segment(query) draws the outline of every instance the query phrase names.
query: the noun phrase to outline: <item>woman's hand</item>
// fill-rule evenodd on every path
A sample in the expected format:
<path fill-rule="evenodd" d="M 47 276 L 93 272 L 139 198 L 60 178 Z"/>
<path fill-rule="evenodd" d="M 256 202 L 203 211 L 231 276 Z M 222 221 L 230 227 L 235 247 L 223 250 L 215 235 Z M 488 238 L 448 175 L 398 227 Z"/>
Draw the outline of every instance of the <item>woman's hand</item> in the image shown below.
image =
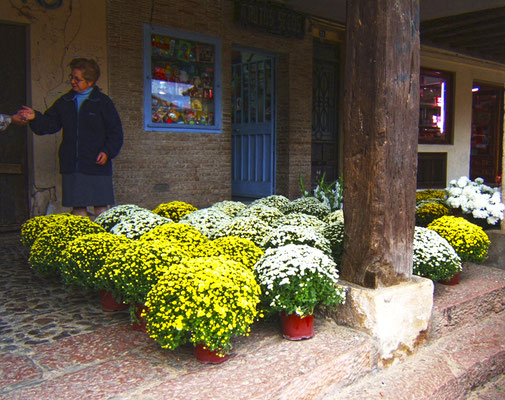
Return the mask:
<path fill-rule="evenodd" d="M 108 157 L 106 153 L 102 152 L 100 152 L 96 160 L 96 164 L 100 165 L 104 165 L 108 160 Z"/>
<path fill-rule="evenodd" d="M 22 106 L 22 109 L 19 110 L 16 115 L 18 115 L 22 120 L 26 121 L 30 121 L 34 119 L 35 117 L 35 111 L 32 109 L 26 106 Z"/>

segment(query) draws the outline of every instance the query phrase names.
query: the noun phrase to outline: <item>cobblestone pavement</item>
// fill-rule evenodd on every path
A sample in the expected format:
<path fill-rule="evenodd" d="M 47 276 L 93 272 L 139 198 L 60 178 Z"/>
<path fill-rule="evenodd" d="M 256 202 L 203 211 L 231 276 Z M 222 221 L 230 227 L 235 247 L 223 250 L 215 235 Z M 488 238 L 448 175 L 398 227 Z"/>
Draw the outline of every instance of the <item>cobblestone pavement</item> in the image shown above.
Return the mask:
<path fill-rule="evenodd" d="M 28 265 L 28 251 L 20 244 L 19 235 L 13 234 L 0 234 L 0 354 L 15 352 L 19 354 L 30 354 L 37 345 L 48 343 L 67 337 L 93 331 L 99 328 L 129 321 L 129 311 L 110 313 L 103 313 L 97 293 L 63 285 L 60 281 L 40 278 Z"/>

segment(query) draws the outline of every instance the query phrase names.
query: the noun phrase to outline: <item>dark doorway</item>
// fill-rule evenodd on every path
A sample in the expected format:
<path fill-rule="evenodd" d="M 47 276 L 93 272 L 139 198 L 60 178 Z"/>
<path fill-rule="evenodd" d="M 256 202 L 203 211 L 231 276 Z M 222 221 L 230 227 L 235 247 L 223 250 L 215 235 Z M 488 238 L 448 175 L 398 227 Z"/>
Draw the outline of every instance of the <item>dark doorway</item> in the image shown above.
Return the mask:
<path fill-rule="evenodd" d="M 338 116 L 339 96 L 339 61 L 340 47 L 338 43 L 325 42 L 315 39 L 314 43 L 313 56 L 313 95 L 312 118 L 312 158 L 311 179 L 313 189 L 321 179 L 322 175 L 325 174 L 325 182 L 331 182 L 338 179 L 338 134 L 339 120 Z"/>
<path fill-rule="evenodd" d="M 501 173 L 503 122 L 503 87 L 494 86 L 486 84 L 475 82 L 473 87 L 472 119 L 470 176 L 472 180 L 479 177 L 483 178 L 487 185 L 497 185 L 501 183 Z"/>
<path fill-rule="evenodd" d="M 0 232 L 17 230 L 20 226 L 29 216 L 28 186 L 27 149 L 27 128 L 16 126 L 11 124 L 6 131 L 0 132 Z M 0 24 L 0 51 L 2 55 L 0 63 L 0 86 L 1 90 L 0 103 L 0 113 L 9 114 L 15 113 L 22 105 L 26 104 L 26 78 L 27 28 L 21 25 L 7 24 Z"/>

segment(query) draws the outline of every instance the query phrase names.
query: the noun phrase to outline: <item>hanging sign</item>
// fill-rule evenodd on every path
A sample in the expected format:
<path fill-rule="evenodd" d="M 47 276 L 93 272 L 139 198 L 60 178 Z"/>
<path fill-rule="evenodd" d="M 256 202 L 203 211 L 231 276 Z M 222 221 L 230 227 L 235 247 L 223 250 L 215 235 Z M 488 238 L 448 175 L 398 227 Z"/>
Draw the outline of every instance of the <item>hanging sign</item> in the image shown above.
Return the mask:
<path fill-rule="evenodd" d="M 293 37 L 301 39 L 304 37 L 305 29 L 305 15 L 278 4 L 259 0 L 234 0 L 234 20 L 240 25 L 262 31 L 286 37 Z"/>

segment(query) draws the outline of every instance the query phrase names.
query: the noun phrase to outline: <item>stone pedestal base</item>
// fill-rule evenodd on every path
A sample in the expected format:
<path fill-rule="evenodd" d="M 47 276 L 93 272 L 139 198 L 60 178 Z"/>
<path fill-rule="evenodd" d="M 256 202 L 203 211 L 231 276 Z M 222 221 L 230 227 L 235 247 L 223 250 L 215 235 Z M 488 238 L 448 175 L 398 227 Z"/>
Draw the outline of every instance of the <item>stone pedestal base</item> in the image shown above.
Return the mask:
<path fill-rule="evenodd" d="M 347 291 L 346 303 L 331 310 L 327 309 L 323 310 L 324 314 L 334 319 L 337 323 L 349 326 L 365 332 L 372 336 L 378 343 L 382 366 L 388 366 L 396 360 L 412 353 L 416 348 L 427 340 L 429 327 L 433 304 L 433 296 L 434 286 L 431 280 L 419 277 L 413 276 L 411 280 L 394 286 L 376 289 L 369 289 L 343 282 L 341 286 L 345 287 Z"/>

